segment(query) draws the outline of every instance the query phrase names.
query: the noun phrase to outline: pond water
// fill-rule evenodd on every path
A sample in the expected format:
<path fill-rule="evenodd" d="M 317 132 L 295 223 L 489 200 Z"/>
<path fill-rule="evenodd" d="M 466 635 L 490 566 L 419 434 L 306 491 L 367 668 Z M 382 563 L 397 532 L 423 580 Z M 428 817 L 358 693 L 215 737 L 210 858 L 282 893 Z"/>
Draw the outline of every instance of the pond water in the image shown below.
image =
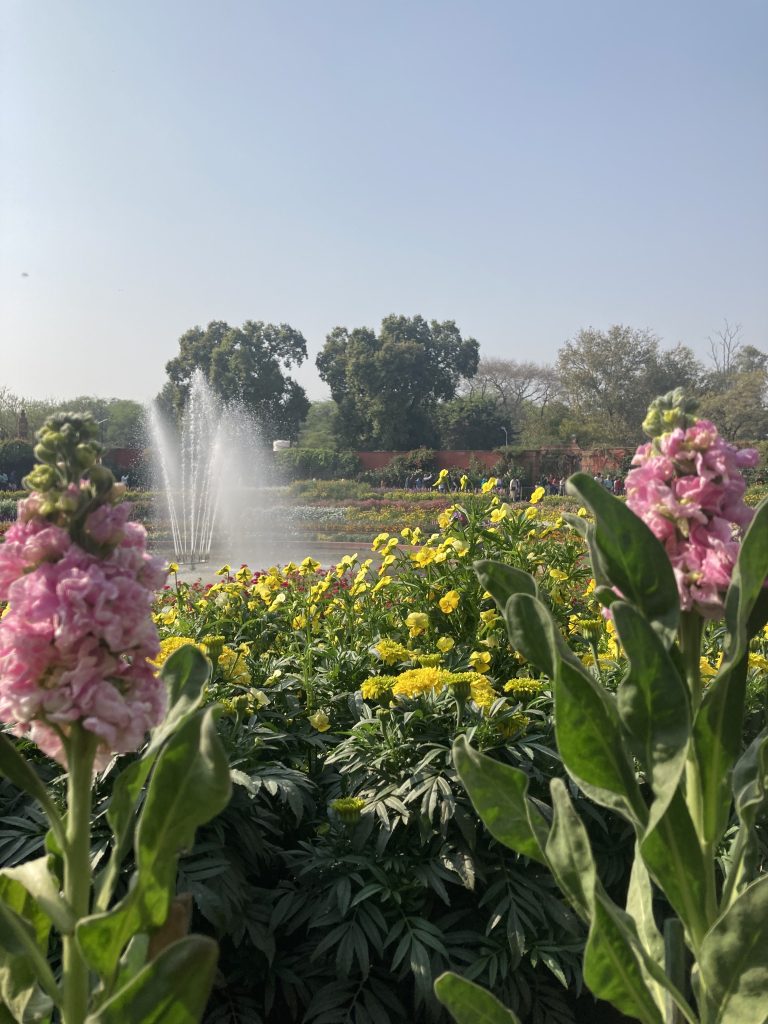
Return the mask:
<path fill-rule="evenodd" d="M 188 565 L 180 565 L 179 578 L 187 582 L 200 580 L 204 583 L 215 582 L 217 570 L 224 564 L 229 564 L 235 570 L 245 563 L 254 571 L 266 569 L 276 565 L 281 566 L 291 562 L 299 563 L 309 556 L 326 568 L 336 565 L 343 556 L 357 554 L 360 560 L 371 558 L 377 565 L 381 557 L 370 549 L 372 538 L 356 542 L 317 540 L 310 536 L 285 535 L 281 538 L 277 536 L 234 539 L 228 548 L 212 552 L 209 560 L 193 567 Z M 154 552 L 169 561 L 173 560 L 173 551 L 156 548 Z"/>

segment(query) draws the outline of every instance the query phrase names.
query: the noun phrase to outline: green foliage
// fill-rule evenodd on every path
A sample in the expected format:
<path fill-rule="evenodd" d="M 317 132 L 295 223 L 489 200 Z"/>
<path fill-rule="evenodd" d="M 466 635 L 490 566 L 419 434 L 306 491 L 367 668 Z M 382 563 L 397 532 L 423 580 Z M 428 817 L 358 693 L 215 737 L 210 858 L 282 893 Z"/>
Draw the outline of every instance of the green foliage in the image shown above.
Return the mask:
<path fill-rule="evenodd" d="M 188 646 L 168 661 L 164 674 L 168 692 L 169 713 L 153 734 L 145 751 L 114 780 L 107 818 L 114 832 L 105 844 L 111 854 L 94 883 L 93 911 L 79 918 L 67 887 L 62 898 L 61 866 L 71 864 L 75 840 L 68 822 L 65 834 L 61 814 L 34 766 L 4 737 L 0 736 L 0 771 L 19 794 L 25 792 L 43 808 L 52 829 L 45 841 L 46 855 L 0 870 L 0 1001 L 19 1020 L 47 1019 L 53 1006 L 61 1006 L 64 1019 L 103 1024 L 131 1019 L 139 1024 L 166 1021 L 189 1024 L 201 1020 L 217 962 L 217 945 L 208 938 L 164 935 L 175 890 L 178 855 L 193 844 L 197 828 L 224 809 L 230 794 L 229 770 L 215 726 L 216 708 L 198 709 L 209 669 L 201 653 Z M 75 968 L 66 948 L 75 933 L 78 951 L 92 972 L 94 988 L 85 992 L 86 1018 L 75 1009 L 67 987 Z M 47 962 L 52 929 L 64 939 L 64 969 L 60 985 Z M 131 878 L 120 879 L 119 864 L 133 848 Z M 80 767 L 70 767 L 69 798 L 74 801 Z M 90 903 L 91 880 L 86 878 L 86 908 Z M 10 854 L 15 860 L 24 854 L 17 844 Z M 84 835 L 85 848 L 87 864 L 90 836 Z M 77 805 L 70 803 L 69 818 L 77 814 Z M 127 892 L 118 892 L 121 881 L 128 881 Z M 70 737 L 70 758 L 74 760 L 74 740 Z M 84 784 L 91 786 L 90 763 Z"/>
<path fill-rule="evenodd" d="M 358 473 L 360 466 L 359 458 L 355 452 L 340 452 L 335 450 L 298 447 L 283 450 L 275 453 L 275 465 L 282 478 L 289 481 L 310 479 L 333 480 L 353 477 Z"/>
<path fill-rule="evenodd" d="M 189 329 L 179 340 L 180 354 L 166 364 L 168 381 L 161 395 L 161 405 L 179 412 L 184 405 L 194 370 L 200 370 L 216 393 L 226 401 L 240 401 L 260 422 L 268 442 L 277 438 L 295 438 L 310 406 L 303 389 L 286 371 L 306 359 L 306 341 L 300 332 L 286 324 L 276 325 L 249 320 L 240 327 L 231 327 L 226 322 L 212 321 L 204 330 L 199 326 Z"/>
<path fill-rule="evenodd" d="M 20 484 L 21 479 L 29 472 L 34 464 L 33 445 L 23 440 L 0 441 L 0 472 L 9 475 L 14 474 L 17 484 Z"/>
<path fill-rule="evenodd" d="M 628 664 L 615 693 L 605 676 L 592 674 L 571 650 L 535 581 L 507 566 L 478 562 L 477 574 L 504 613 L 510 640 L 551 683 L 555 696 L 557 748 L 569 777 L 587 797 L 624 817 L 636 840 L 635 860 L 626 896 L 611 894 L 595 856 L 584 813 L 575 806 L 563 779 L 550 779 L 550 807 L 529 795 L 529 776 L 515 765 L 504 768 L 459 737 L 454 744 L 454 763 L 478 813 L 492 834 L 516 852 L 544 862 L 588 930 L 583 977 L 593 993 L 644 1024 L 764 1022 L 767 975 L 765 910 L 768 886 L 760 870 L 755 823 L 765 805 L 768 734 L 762 732 L 743 752 L 743 733 L 752 644 L 768 618 L 764 586 L 768 570 L 768 504 L 762 505 L 744 537 L 726 598 L 721 666 L 702 693 L 700 681 L 701 619 L 693 612 L 681 613 L 671 566 L 658 541 L 639 519 L 586 475 L 576 475 L 568 485 L 594 512 L 594 524 L 568 517 L 588 543 L 598 596 L 608 605 Z M 456 998 L 456 1020 L 474 1020 Z"/>
<path fill-rule="evenodd" d="M 383 320 L 378 338 L 372 329 L 337 327 L 328 335 L 323 349 L 316 359 L 321 379 L 327 383 L 338 409 L 337 426 L 340 443 L 364 449 L 409 450 L 420 444 L 433 444 L 437 435 L 435 417 L 437 404 L 454 398 L 460 379 L 473 376 L 478 364 L 478 343 L 472 338 L 464 339 L 453 321 L 426 321 L 420 316 L 410 317 L 391 315 Z"/>
<path fill-rule="evenodd" d="M 507 436 L 511 433 L 508 419 L 503 409 L 494 398 L 479 396 L 458 397 L 437 406 L 436 418 L 440 447 L 444 449 L 492 449 L 498 446 L 506 428 Z"/>
<path fill-rule="evenodd" d="M 308 412 L 299 432 L 298 439 L 298 447 L 307 448 L 335 450 L 338 448 L 336 423 L 337 413 L 336 403 L 332 400 L 311 402 Z"/>

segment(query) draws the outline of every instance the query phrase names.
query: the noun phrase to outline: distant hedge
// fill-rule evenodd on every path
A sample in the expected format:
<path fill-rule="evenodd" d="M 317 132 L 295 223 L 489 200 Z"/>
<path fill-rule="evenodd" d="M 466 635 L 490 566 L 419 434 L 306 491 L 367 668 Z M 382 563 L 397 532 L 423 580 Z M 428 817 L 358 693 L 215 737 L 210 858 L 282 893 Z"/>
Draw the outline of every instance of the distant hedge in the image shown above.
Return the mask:
<path fill-rule="evenodd" d="M 291 448 L 275 453 L 275 465 L 279 473 L 288 481 L 308 479 L 317 479 L 326 480 L 355 477 L 360 470 L 360 460 L 355 452 L 336 451 L 328 449 L 300 448 Z"/>
<path fill-rule="evenodd" d="M 16 481 L 20 482 L 22 477 L 30 472 L 34 464 L 33 445 L 25 440 L 15 439 L 0 442 L 0 472 L 8 475 L 15 474 Z"/>

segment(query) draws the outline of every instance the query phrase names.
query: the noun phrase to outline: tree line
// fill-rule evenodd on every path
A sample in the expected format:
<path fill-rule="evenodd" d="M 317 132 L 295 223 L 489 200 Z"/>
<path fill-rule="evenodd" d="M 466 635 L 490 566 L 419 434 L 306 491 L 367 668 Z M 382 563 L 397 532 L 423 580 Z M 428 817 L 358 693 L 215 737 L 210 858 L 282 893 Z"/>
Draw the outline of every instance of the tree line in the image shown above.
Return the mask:
<path fill-rule="evenodd" d="M 261 421 L 265 439 L 288 438 L 303 446 L 336 450 L 491 449 L 503 446 L 537 447 L 577 442 L 581 447 L 631 445 L 641 440 L 640 424 L 647 406 L 654 396 L 681 385 L 699 399 L 700 414 L 715 420 L 730 441 L 768 438 L 768 354 L 743 340 L 740 326 L 727 323 L 710 337 L 708 359 L 700 360 L 686 344 L 667 348 L 651 331 L 616 324 L 603 331 L 589 326 L 562 344 L 553 365 L 510 358 L 482 358 L 477 339 L 463 336 L 454 321 L 429 321 L 420 316 L 389 315 L 378 328 L 335 326 L 316 359 L 317 373 L 330 390 L 331 400 L 311 403 L 291 371 L 307 360 L 307 343 L 301 332 L 289 325 L 249 321 L 236 328 L 220 320 L 192 328 L 180 336 L 178 354 L 166 364 L 166 380 L 157 400 L 171 417 L 183 408 L 194 371 L 201 368 L 213 389 L 225 400 L 237 399 Z M 17 437 L 22 408 L 31 437 L 46 415 L 63 408 L 88 409 L 101 424 L 106 446 L 134 446 L 144 444 L 144 410 L 139 402 L 81 396 L 65 401 L 24 400 L 0 387 L 0 440 Z"/>

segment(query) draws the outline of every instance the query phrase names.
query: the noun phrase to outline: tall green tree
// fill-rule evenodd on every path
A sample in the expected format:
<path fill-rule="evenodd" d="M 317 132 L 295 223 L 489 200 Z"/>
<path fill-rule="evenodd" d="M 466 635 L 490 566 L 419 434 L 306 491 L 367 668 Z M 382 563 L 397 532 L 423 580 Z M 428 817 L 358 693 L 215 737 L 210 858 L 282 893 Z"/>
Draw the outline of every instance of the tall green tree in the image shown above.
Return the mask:
<path fill-rule="evenodd" d="M 641 424 L 647 407 L 656 395 L 682 385 L 690 393 L 700 392 L 703 369 L 689 348 L 680 344 L 671 350 L 662 350 L 657 337 L 648 330 L 640 330 L 624 325 L 613 325 L 605 332 L 591 327 L 582 330 L 559 350 L 557 364 L 562 398 L 571 411 L 573 428 L 583 443 L 634 444 L 642 438 Z"/>
<path fill-rule="evenodd" d="M 287 324 L 275 325 L 249 320 L 240 327 L 232 327 L 223 321 L 213 321 L 204 329 L 198 326 L 190 329 L 179 339 L 179 355 L 165 364 L 168 380 L 160 395 L 161 404 L 179 411 L 185 403 L 194 370 L 200 369 L 215 392 L 225 401 L 239 401 L 259 420 L 269 440 L 282 437 L 291 438 L 296 436 L 310 405 L 303 388 L 285 371 L 301 364 L 307 357 L 306 341 L 301 333 Z"/>
<path fill-rule="evenodd" d="M 457 397 L 438 406 L 436 413 L 441 447 L 445 449 L 492 449 L 516 440 L 516 431 L 511 427 L 505 410 L 498 400 L 489 396 L 474 395 Z"/>
<path fill-rule="evenodd" d="M 454 321 L 427 321 L 421 316 L 408 317 L 392 315 L 384 318 L 378 337 L 372 329 L 337 327 L 328 335 L 323 349 L 317 357 L 317 366 L 321 377 L 329 386 L 338 408 L 337 428 L 342 446 L 351 448 L 409 450 L 422 445 L 434 445 L 438 439 L 436 412 L 438 403 L 452 399 L 462 378 L 472 377 L 478 366 L 479 348 L 475 338 L 463 338 Z"/>

